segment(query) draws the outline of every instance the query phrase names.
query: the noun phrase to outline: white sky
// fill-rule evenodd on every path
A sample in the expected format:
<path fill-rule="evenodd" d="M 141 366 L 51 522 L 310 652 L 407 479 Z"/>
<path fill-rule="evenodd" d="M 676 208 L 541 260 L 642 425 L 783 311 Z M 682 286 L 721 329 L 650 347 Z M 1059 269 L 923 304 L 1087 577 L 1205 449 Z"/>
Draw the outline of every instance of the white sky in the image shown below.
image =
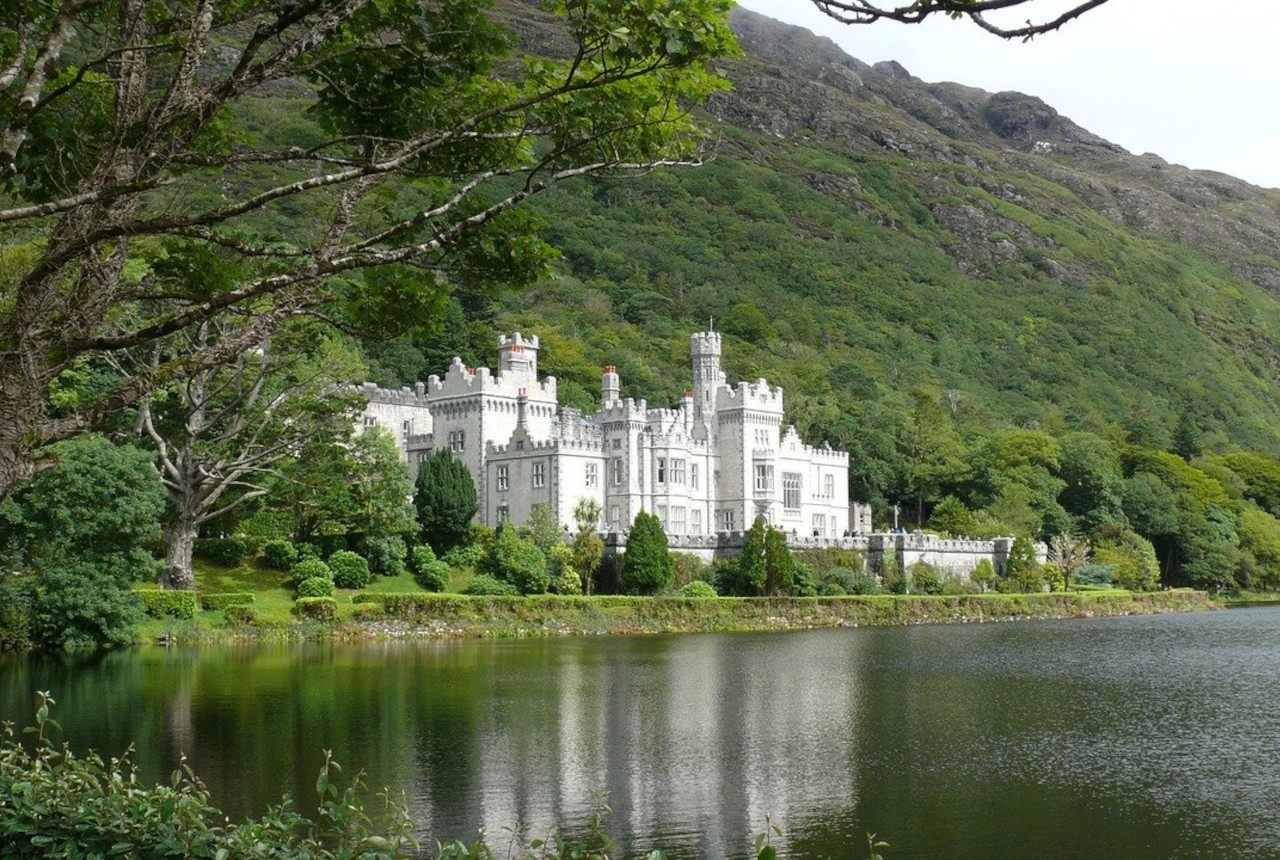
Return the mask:
<path fill-rule="evenodd" d="M 1261 186 L 1280 187 L 1280 0 L 1111 0 L 1061 29 L 1025 44 L 1004 42 L 966 22 L 937 18 L 919 26 L 887 22 L 856 26 L 842 25 L 818 13 L 808 0 L 738 0 L 744 7 L 832 38 L 848 53 L 867 63 L 893 59 L 923 81 L 953 81 L 993 92 L 1015 90 L 1039 97 L 1079 125 L 1137 154 L 1152 152 L 1176 164 L 1225 172 Z M 1063 1 L 1038 0 L 1005 24 L 1026 20 L 1039 10 L 1062 9 Z"/>

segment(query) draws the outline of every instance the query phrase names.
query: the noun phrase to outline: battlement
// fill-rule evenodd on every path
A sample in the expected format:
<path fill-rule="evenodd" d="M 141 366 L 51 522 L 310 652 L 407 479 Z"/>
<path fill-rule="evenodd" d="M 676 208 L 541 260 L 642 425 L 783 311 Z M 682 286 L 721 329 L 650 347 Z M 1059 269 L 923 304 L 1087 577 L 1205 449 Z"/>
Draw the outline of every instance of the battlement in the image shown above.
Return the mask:
<path fill-rule="evenodd" d="M 359 385 L 351 386 L 350 389 L 361 396 L 369 403 L 390 405 L 411 406 L 426 408 L 428 404 L 424 383 L 418 383 L 414 388 L 404 387 L 395 390 L 383 388 L 371 382 L 366 382 Z"/>
<path fill-rule="evenodd" d="M 717 389 L 716 410 L 745 409 L 755 409 L 779 413 L 783 412 L 783 399 L 784 393 L 782 387 L 773 387 L 762 377 L 753 382 L 739 381 L 736 386 L 722 385 Z"/>
<path fill-rule="evenodd" d="M 709 354 L 720 355 L 722 348 L 722 337 L 719 332 L 711 331 L 693 333 L 690 338 L 691 354 L 695 356 Z"/>
<path fill-rule="evenodd" d="M 596 413 L 595 420 L 600 424 L 619 421 L 645 421 L 648 411 L 647 401 L 643 399 L 624 398 L 605 405 Z"/>
<path fill-rule="evenodd" d="M 535 335 L 524 336 L 522 333 L 517 331 L 510 335 L 500 335 L 498 338 L 498 346 L 500 351 L 504 349 L 510 348 L 516 351 L 522 351 L 526 349 L 530 349 L 535 351 L 540 348 L 539 336 Z"/>
<path fill-rule="evenodd" d="M 530 440 L 524 441 L 522 445 L 509 443 L 497 444 L 490 442 L 486 445 L 487 456 L 502 459 L 505 455 L 514 455 L 519 457 L 568 451 L 595 454 L 603 454 L 603 441 L 599 439 L 567 439 L 561 438 L 538 441 Z"/>
<path fill-rule="evenodd" d="M 460 358 L 455 357 L 443 378 L 431 375 L 424 386 L 429 400 L 478 394 L 489 394 L 513 398 L 518 397 L 522 388 L 530 400 L 545 401 L 555 401 L 557 397 L 557 379 L 553 376 L 546 377 L 540 382 L 521 372 L 500 372 L 495 375 L 488 367 L 470 368 Z"/>

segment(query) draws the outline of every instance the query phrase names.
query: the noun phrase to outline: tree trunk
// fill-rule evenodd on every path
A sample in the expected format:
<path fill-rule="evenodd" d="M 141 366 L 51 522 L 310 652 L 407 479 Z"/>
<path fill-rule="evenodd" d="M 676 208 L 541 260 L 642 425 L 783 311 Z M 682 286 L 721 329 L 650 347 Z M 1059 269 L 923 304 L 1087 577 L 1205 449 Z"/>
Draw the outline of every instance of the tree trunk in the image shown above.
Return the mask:
<path fill-rule="evenodd" d="M 185 517 L 180 514 L 173 522 L 166 524 L 163 530 L 163 538 L 166 549 L 166 562 L 159 584 L 162 589 L 191 590 L 196 587 L 192 567 L 192 556 L 197 527 L 193 518 Z"/>

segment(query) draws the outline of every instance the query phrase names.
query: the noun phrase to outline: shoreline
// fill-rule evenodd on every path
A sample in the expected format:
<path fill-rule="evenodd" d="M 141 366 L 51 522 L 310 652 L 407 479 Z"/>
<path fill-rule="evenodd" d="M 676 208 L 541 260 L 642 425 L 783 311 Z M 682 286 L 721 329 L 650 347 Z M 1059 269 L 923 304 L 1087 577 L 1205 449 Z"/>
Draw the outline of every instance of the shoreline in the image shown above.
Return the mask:
<path fill-rule="evenodd" d="M 183 645 L 244 641 L 444 639 L 778 631 L 941 624 L 999 623 L 1013 621 L 1108 617 L 1222 609 L 1206 592 L 1178 590 L 1149 593 L 1103 592 L 938 596 L 888 595 L 794 598 L 702 598 L 597 596 L 476 597 L 444 594 L 361 594 L 352 611 L 331 622 L 298 621 L 286 624 L 229 624 L 211 617 L 188 621 L 151 621 L 141 642 Z"/>

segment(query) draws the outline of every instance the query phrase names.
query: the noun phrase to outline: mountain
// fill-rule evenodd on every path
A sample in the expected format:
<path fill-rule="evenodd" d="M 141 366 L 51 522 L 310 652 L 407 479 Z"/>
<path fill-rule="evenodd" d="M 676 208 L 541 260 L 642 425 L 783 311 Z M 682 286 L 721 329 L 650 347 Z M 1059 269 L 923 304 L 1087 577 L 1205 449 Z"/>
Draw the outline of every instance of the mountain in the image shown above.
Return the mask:
<path fill-rule="evenodd" d="M 1187 170 L 1152 155 L 1134 155 L 1080 127 L 1034 96 L 921 81 L 895 62 L 868 66 L 807 31 L 739 9 L 732 18 L 745 55 L 722 64 L 734 86 L 704 108 L 713 148 L 704 166 L 560 185 L 535 204 L 548 240 L 562 255 L 552 276 L 528 290 L 500 295 L 489 312 L 471 316 L 469 361 L 491 362 L 493 334 L 516 327 L 542 335 L 541 367 L 561 378 L 562 399 L 587 408 L 595 398 L 602 364 L 619 365 L 624 392 L 669 405 L 686 386 L 688 335 L 713 321 L 725 335 L 726 370 L 734 379 L 764 376 L 786 388 L 789 416 L 810 441 L 827 441 L 855 452 L 855 492 L 881 500 L 894 480 L 895 441 L 920 396 L 941 403 L 968 437 L 1003 427 L 1037 427 L 1059 434 L 1078 429 L 1165 447 L 1185 412 L 1211 449 L 1280 451 L 1280 194 L 1213 172 Z M 533 6 L 500 6 L 527 49 L 555 53 L 556 30 Z M 419 355 L 373 351 L 379 381 L 397 384 L 440 368 Z"/>

